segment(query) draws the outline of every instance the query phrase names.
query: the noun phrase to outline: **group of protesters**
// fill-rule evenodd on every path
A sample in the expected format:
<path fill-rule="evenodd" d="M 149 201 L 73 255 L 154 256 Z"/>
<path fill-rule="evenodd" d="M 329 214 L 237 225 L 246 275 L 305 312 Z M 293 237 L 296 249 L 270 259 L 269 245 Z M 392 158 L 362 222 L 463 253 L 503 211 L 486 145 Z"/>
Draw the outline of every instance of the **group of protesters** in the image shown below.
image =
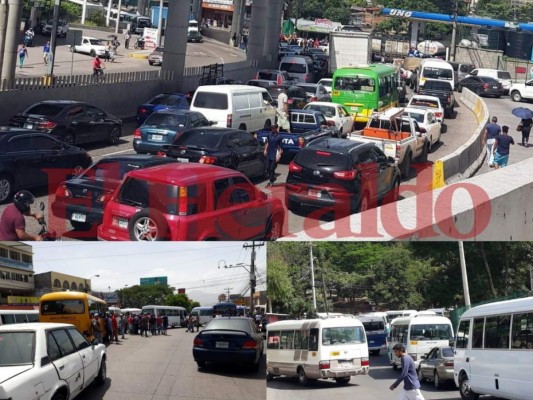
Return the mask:
<path fill-rule="evenodd" d="M 91 325 L 92 331 L 92 335 L 100 343 L 109 344 L 114 342 L 119 344 L 119 334 L 123 340 L 125 334 L 139 335 L 148 337 L 149 333 L 153 336 L 158 335 L 167 335 L 168 325 L 168 316 L 163 314 L 156 316 L 152 314 L 135 314 L 127 313 L 120 316 L 112 312 L 107 312 L 101 315 L 97 313 L 92 314 L 92 321 Z"/>

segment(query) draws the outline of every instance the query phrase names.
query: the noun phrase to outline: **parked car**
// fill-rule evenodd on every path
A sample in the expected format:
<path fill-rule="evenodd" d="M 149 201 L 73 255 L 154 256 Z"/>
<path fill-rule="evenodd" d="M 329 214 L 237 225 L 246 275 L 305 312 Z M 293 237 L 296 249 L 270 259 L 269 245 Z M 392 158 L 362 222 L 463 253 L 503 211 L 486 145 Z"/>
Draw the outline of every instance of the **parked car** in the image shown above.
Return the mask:
<path fill-rule="evenodd" d="M 87 387 L 92 389 L 90 385 L 93 381 L 102 386 L 106 380 L 106 346 L 95 342 L 89 343 L 86 339 L 73 325 L 56 323 L 30 323 L 0 326 L 0 398 L 5 399 L 19 400 L 34 399 L 74 399 Z"/>
<path fill-rule="evenodd" d="M 280 200 L 261 191 L 240 172 L 218 166 L 195 163 L 177 163 L 129 172 L 105 208 L 103 222 L 98 228 L 98 240 L 186 240 L 190 241 L 211 240 L 248 240 L 254 238 L 278 239 L 282 234 L 285 211 Z"/>
<path fill-rule="evenodd" d="M 328 138 L 320 138 L 311 142 L 297 153 L 294 159 L 289 165 L 289 172 L 286 183 L 286 203 L 289 210 L 296 210 L 305 205 L 331 210 L 342 215 L 365 210 L 384 201 L 392 202 L 398 200 L 400 180 L 400 171 L 394 159 L 386 156 L 379 148 L 370 143 L 355 142 L 351 140 Z"/>
<path fill-rule="evenodd" d="M 211 124 L 204 116 L 203 114 L 195 111 L 170 109 L 168 110 L 161 110 L 151 114 L 145 122 L 138 128 L 134 131 L 133 147 L 136 152 L 140 154 L 148 153 L 155 154 L 160 153 L 165 145 L 172 144 L 175 139 L 184 132 L 191 129 L 210 126 Z"/>
<path fill-rule="evenodd" d="M 499 98 L 505 94 L 505 90 L 502 85 L 499 81 L 493 78 L 480 76 L 472 76 L 464 79 L 458 82 L 457 87 L 457 91 L 461 92 L 463 88 L 467 88 L 475 93 L 480 96 L 493 96 Z"/>
<path fill-rule="evenodd" d="M 69 25 L 67 21 L 63 20 L 58 20 L 57 29 L 57 36 L 60 37 L 66 37 L 69 29 Z M 52 31 L 53 27 L 53 20 L 51 19 L 46 22 L 43 27 L 41 31 L 42 35 L 50 35 Z"/>
<path fill-rule="evenodd" d="M 431 148 L 427 150 L 435 149 L 436 146 L 440 141 L 442 129 L 442 124 L 438 120 L 435 115 L 430 109 L 419 107 L 407 107 L 403 110 L 410 115 L 408 116 L 417 122 L 420 129 L 421 134 L 426 136 L 428 140 L 428 144 Z"/>
<path fill-rule="evenodd" d="M 148 116 L 155 111 L 167 109 L 173 109 L 188 110 L 190 104 L 185 94 L 177 93 L 162 93 L 164 94 L 159 94 L 153 97 L 146 102 L 140 105 L 137 109 L 137 114 L 136 119 L 138 124 L 142 125 Z"/>
<path fill-rule="evenodd" d="M 175 137 L 171 146 L 164 146 L 168 156 L 175 158 L 180 162 L 196 162 L 206 164 L 211 164 L 233 169 L 241 172 L 250 178 L 264 175 L 264 162 L 263 149 L 256 138 L 248 132 L 231 128 L 210 127 L 193 129 L 184 132 L 179 136 Z"/>
<path fill-rule="evenodd" d="M 348 133 L 352 132 L 354 129 L 354 118 L 347 111 L 344 106 L 339 104 L 328 102 L 317 101 L 308 104 L 302 109 L 309 110 L 318 111 L 322 113 L 326 119 L 326 121 L 333 121 L 336 127 L 339 131 L 341 137 L 346 137 Z"/>
<path fill-rule="evenodd" d="M 65 100 L 46 100 L 34 104 L 10 119 L 10 125 L 30 129 L 34 129 L 51 135 L 70 145 L 76 145 L 102 141 L 106 141 L 114 145 L 118 143 L 122 132 L 122 120 L 93 105 L 84 102 Z"/>
<path fill-rule="evenodd" d="M 49 185 L 53 182 L 58 182 L 80 173 L 90 165 L 92 161 L 88 153 L 84 150 L 64 143 L 49 135 L 33 130 L 9 127 L 0 127 L 0 203 L 10 201 L 15 191 L 25 188 L 32 188 Z"/>
<path fill-rule="evenodd" d="M 220 317 L 218 318 L 213 318 L 205 327 L 194 339 L 193 344 L 193 357 L 199 368 L 204 368 L 208 362 L 219 363 L 230 363 L 249 365 L 254 372 L 259 369 L 262 358 L 263 350 L 263 336 L 257 329 L 255 324 L 251 318 L 245 317 Z"/>
<path fill-rule="evenodd" d="M 218 85 L 241 85 L 244 83 L 241 81 L 236 79 L 223 77 L 220 77 L 215 80 L 215 84 Z"/>
<path fill-rule="evenodd" d="M 441 389 L 446 382 L 454 381 L 454 349 L 450 347 L 434 347 L 426 356 L 425 358 L 421 360 L 417 371 L 420 382 L 423 382 L 429 380 L 433 381 L 434 385 L 437 389 Z"/>
<path fill-rule="evenodd" d="M 261 87 L 266 88 L 274 86 L 278 85 L 277 84 L 275 81 L 260 79 L 253 79 L 246 82 L 246 85 Z"/>
<path fill-rule="evenodd" d="M 149 65 L 162 65 L 164 48 L 160 46 L 158 46 L 150 53 L 148 57 L 148 61 Z"/>
<path fill-rule="evenodd" d="M 121 154 L 104 157 L 77 176 L 60 184 L 56 191 L 56 195 L 51 207 L 55 217 L 69 220 L 75 230 L 89 230 L 94 224 L 98 225 L 102 223 L 105 205 L 126 174 L 131 171 L 176 162 L 173 158 L 150 155 L 125 155 Z"/>
<path fill-rule="evenodd" d="M 273 99 L 274 104 L 277 106 L 278 102 L 278 97 L 282 92 L 286 94 L 288 98 L 288 105 L 289 109 L 302 109 L 308 102 L 307 94 L 303 88 L 296 86 L 292 85 L 290 86 L 275 86 L 266 88 L 269 93 Z"/>
<path fill-rule="evenodd" d="M 307 98 L 309 102 L 319 101 L 324 102 L 331 102 L 331 95 L 324 86 L 319 84 L 313 83 L 297 83 L 296 86 L 303 88 L 306 92 Z"/>
<path fill-rule="evenodd" d="M 296 82 L 296 80 L 292 79 L 286 71 L 277 70 L 269 69 L 264 69 L 258 71 L 255 76 L 255 79 L 259 79 L 271 81 L 275 81 L 275 85 L 287 85 L 292 84 Z"/>

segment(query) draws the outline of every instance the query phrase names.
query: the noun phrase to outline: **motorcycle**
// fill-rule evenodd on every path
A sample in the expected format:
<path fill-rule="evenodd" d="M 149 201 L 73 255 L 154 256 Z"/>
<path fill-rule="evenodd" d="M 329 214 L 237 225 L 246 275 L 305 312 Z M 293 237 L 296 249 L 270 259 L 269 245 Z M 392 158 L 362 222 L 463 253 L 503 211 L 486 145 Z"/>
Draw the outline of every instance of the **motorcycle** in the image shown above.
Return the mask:
<path fill-rule="evenodd" d="M 27 47 L 32 47 L 33 45 L 33 38 L 35 34 L 34 33 L 31 29 L 25 32 L 24 42 L 24 45 Z"/>
<path fill-rule="evenodd" d="M 144 50 L 145 45 L 145 41 L 142 37 L 138 37 L 134 45 L 134 49 L 138 50 L 136 49 Z"/>
<path fill-rule="evenodd" d="M 43 214 L 43 217 L 39 218 L 38 222 L 41 226 L 41 228 L 38 234 L 41 236 L 43 241 L 60 241 L 61 239 L 57 234 L 55 230 L 49 230 L 45 219 Z M 44 212 L 45 208 L 44 202 L 40 202 L 40 208 L 41 212 Z"/>

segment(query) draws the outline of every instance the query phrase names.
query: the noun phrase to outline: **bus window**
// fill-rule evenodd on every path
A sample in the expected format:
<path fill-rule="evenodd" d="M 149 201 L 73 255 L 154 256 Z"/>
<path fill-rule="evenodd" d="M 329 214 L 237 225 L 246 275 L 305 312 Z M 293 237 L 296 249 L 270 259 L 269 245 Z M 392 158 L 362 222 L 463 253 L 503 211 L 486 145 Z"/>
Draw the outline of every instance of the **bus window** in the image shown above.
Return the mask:
<path fill-rule="evenodd" d="M 318 351 L 318 347 L 319 341 L 318 343 L 319 329 L 317 328 L 312 328 L 310 329 L 309 340 L 309 350 L 312 351 Z"/>
<path fill-rule="evenodd" d="M 336 79 L 335 84 L 335 89 L 338 90 L 354 91 L 373 92 L 375 87 L 375 82 L 373 78 L 355 76 L 357 77 L 341 77 Z"/>
<path fill-rule="evenodd" d="M 472 348 L 475 348 L 479 349 L 483 348 L 483 338 L 484 322 L 484 318 L 477 318 L 475 319 L 474 320 L 473 331 L 473 335 Z"/>
<path fill-rule="evenodd" d="M 460 322 L 457 334 L 456 348 L 465 348 L 465 350 L 468 346 L 468 341 L 470 326 L 470 320 L 464 320 Z"/>
<path fill-rule="evenodd" d="M 267 349 L 279 349 L 280 347 L 280 331 L 270 331 L 268 334 Z"/>
<path fill-rule="evenodd" d="M 293 345 L 294 331 L 283 331 L 282 333 L 281 331 L 281 336 L 280 349 L 292 349 Z"/>
<path fill-rule="evenodd" d="M 331 328 L 324 328 L 323 331 L 322 345 L 326 346 L 331 345 L 364 343 L 365 339 L 364 328 L 360 327 L 335 327 Z"/>
<path fill-rule="evenodd" d="M 525 314 L 517 314 L 513 315 L 512 338 L 512 349 L 533 349 L 533 313 Z"/>
<path fill-rule="evenodd" d="M 73 314 L 85 314 L 85 309 L 83 300 L 53 300 L 51 301 L 43 301 L 41 304 L 41 315 L 50 315 Z"/>

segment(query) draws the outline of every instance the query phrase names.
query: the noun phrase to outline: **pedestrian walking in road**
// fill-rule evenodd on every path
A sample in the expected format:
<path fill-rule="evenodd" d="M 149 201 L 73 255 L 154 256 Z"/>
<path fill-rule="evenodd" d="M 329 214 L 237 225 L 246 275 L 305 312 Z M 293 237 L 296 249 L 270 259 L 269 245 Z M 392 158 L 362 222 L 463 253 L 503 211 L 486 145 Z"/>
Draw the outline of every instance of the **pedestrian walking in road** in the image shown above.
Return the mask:
<path fill-rule="evenodd" d="M 128 29 L 127 31 L 126 29 L 125 35 L 124 33 L 125 49 L 129 49 L 129 43 L 131 38 L 131 34 Z"/>
<path fill-rule="evenodd" d="M 113 313 L 111 319 L 111 325 L 112 333 L 110 341 L 114 341 L 117 343 L 119 343 L 118 334 L 118 321 L 116 315 L 116 313 Z"/>
<path fill-rule="evenodd" d="M 194 322 L 192 314 L 189 314 L 188 318 L 187 319 L 187 332 L 194 332 Z"/>
<path fill-rule="evenodd" d="M 164 314 L 162 318 L 163 322 L 163 335 L 167 335 L 168 323 L 168 316 Z"/>
<path fill-rule="evenodd" d="M 93 317 L 92 322 L 92 330 L 94 338 L 98 341 L 99 344 L 104 342 L 103 341 L 101 328 L 100 325 L 99 316 L 96 312 Z"/>
<path fill-rule="evenodd" d="M 508 135 L 509 127 L 504 125 L 502 128 L 502 134 L 497 137 L 494 145 L 494 160 L 495 168 L 498 169 L 507 166 L 509 157 L 510 149 L 510 145 L 515 143 L 512 137 Z"/>
<path fill-rule="evenodd" d="M 150 331 L 153 337 L 154 336 L 157 334 L 157 319 L 153 313 L 150 317 L 149 321 L 150 327 Z"/>
<path fill-rule="evenodd" d="M 279 134 L 279 128 L 277 124 L 273 124 L 271 132 L 267 133 L 267 141 L 263 153 L 265 157 L 265 177 L 269 178 L 269 182 L 266 186 L 272 186 L 276 179 L 275 170 L 279 161 L 280 161 L 282 152 L 281 148 L 282 140 L 281 136 Z"/>
<path fill-rule="evenodd" d="M 48 40 L 45 45 L 43 47 L 43 60 L 45 65 L 49 64 L 48 63 L 50 50 L 50 43 Z"/>
<path fill-rule="evenodd" d="M 277 98 L 278 102 L 276 110 L 277 124 L 283 131 L 290 132 L 289 112 L 288 101 L 288 96 L 285 91 L 281 91 Z"/>
<path fill-rule="evenodd" d="M 499 136 L 501 132 L 501 127 L 497 123 L 498 120 L 496 116 L 494 116 L 491 123 L 487 124 L 485 129 L 486 147 L 487 159 L 487 163 L 489 167 L 494 167 L 493 151 L 493 147 L 497 136 Z"/>
<path fill-rule="evenodd" d="M 28 52 L 26 46 L 23 44 L 22 43 L 21 47 L 18 52 L 19 60 L 19 67 L 22 68 L 26 57 L 28 57 Z"/>
<path fill-rule="evenodd" d="M 196 332 L 199 332 L 199 329 L 201 325 L 200 322 L 200 317 L 199 313 L 198 313 L 195 318 Z"/>
<path fill-rule="evenodd" d="M 403 380 L 404 386 L 398 400 L 424 400 L 424 398 L 420 391 L 420 384 L 413 359 L 406 352 L 404 344 L 396 344 L 393 348 L 394 356 L 401 358 L 401 376 L 389 387 L 392 392 Z"/>
<path fill-rule="evenodd" d="M 528 143 L 531 129 L 532 128 L 533 120 L 532 118 L 528 118 L 526 119 L 522 119 L 520 125 L 521 123 L 522 129 L 521 127 L 522 139 L 522 145 L 525 147 L 529 147 Z"/>
<path fill-rule="evenodd" d="M 140 333 L 142 338 L 143 334 L 144 333 L 147 338 L 148 336 L 149 320 L 149 316 L 145 314 L 144 313 L 140 320 Z"/>

